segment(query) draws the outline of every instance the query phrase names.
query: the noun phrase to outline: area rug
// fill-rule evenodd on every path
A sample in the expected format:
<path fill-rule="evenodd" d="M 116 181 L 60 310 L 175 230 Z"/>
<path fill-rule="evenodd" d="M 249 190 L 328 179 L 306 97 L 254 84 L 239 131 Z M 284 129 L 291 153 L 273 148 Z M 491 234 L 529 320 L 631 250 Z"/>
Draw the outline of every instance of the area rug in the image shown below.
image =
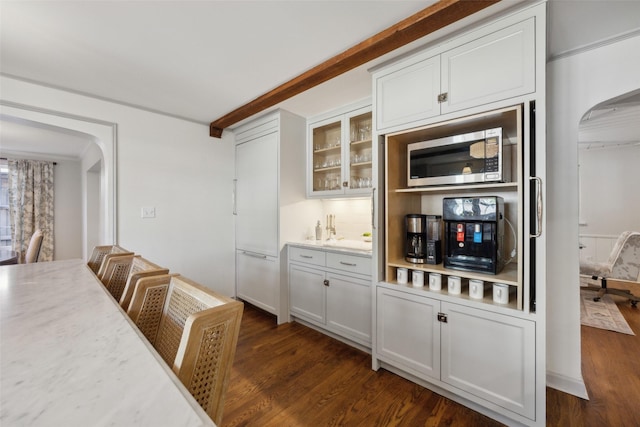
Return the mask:
<path fill-rule="evenodd" d="M 610 296 L 605 294 L 598 302 L 592 300 L 598 295 L 597 291 L 582 289 L 580 290 L 581 304 L 581 324 L 587 326 L 608 330 L 631 335 L 635 335 L 620 312 L 616 304 Z"/>

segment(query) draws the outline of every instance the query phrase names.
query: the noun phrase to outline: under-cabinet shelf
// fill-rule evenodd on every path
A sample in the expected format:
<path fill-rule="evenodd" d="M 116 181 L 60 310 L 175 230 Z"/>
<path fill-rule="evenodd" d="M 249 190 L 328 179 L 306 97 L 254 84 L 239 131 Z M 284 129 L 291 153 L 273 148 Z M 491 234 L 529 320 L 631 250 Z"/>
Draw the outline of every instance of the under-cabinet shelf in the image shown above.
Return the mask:
<path fill-rule="evenodd" d="M 457 191 L 470 190 L 478 191 L 479 190 L 490 190 L 494 189 L 503 190 L 517 190 L 519 184 L 515 182 L 511 182 L 507 183 L 481 184 L 469 184 L 457 185 L 441 186 L 425 187 L 403 188 L 392 190 L 397 193 L 433 193 L 444 192 L 449 193 Z"/>

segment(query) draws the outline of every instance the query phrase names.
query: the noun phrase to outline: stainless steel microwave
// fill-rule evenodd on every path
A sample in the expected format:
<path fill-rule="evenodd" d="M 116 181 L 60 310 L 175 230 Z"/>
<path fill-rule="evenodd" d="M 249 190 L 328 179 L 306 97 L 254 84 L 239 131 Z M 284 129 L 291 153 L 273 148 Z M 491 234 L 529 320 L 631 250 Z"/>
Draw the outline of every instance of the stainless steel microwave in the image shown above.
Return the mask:
<path fill-rule="evenodd" d="M 475 132 L 408 144 L 407 161 L 407 183 L 408 187 L 439 185 L 480 183 L 491 182 L 511 182 L 511 144 L 503 145 L 502 128 L 493 128 Z"/>

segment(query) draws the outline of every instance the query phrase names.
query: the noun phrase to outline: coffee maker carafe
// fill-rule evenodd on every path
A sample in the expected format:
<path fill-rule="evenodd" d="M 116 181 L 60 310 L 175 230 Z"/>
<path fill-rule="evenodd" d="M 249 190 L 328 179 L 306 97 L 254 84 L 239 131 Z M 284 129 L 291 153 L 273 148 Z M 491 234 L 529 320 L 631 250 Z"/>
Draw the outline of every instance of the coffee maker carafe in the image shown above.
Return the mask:
<path fill-rule="evenodd" d="M 420 214 L 410 214 L 405 216 L 406 234 L 406 261 L 413 263 L 426 263 L 427 257 L 427 229 L 426 222 L 427 216 Z"/>

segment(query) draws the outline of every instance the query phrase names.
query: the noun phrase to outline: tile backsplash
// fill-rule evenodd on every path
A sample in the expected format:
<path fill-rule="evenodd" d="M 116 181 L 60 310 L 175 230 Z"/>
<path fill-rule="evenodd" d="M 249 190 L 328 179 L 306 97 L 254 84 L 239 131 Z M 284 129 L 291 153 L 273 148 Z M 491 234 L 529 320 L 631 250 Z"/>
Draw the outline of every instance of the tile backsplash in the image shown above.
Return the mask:
<path fill-rule="evenodd" d="M 363 233 L 372 231 L 371 204 L 372 202 L 370 198 L 364 198 L 362 199 L 348 199 L 322 200 L 322 217 L 313 219 L 310 229 L 309 235 L 314 235 L 314 230 L 317 220 L 320 220 L 323 231 L 323 239 L 327 239 L 326 225 L 327 215 L 331 214 L 335 215 L 335 219 L 336 237 L 351 240 L 361 240 Z"/>

